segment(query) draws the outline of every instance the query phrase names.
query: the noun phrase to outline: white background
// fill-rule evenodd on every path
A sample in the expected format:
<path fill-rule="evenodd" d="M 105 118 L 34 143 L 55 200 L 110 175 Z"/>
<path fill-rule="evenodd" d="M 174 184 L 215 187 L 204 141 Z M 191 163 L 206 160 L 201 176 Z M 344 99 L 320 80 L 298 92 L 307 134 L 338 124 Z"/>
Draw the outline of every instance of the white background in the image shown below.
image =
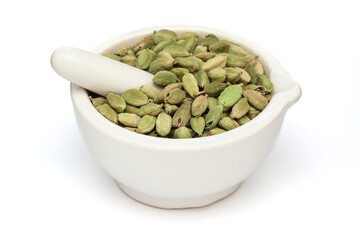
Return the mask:
<path fill-rule="evenodd" d="M 67 1 L 45 1 L 33 0 L 2 3 L 0 9 L 0 46 L 1 102 L 0 135 L 1 139 L 0 166 L 0 239 L 167 239 L 360 239 L 360 136 L 360 66 L 359 7 L 354 4 L 358 1 L 187 1 Z M 269 50 L 284 66 L 302 86 L 303 96 L 288 112 L 280 135 L 271 153 L 233 195 L 213 205 L 199 209 L 170 211 L 148 207 L 125 196 L 99 167 L 82 140 L 74 117 L 69 92 L 69 83 L 54 73 L 50 65 L 50 54 L 59 46 L 73 46 L 89 50 L 110 37 L 145 27 L 168 24 L 197 24 L 223 29 L 252 40 Z"/>

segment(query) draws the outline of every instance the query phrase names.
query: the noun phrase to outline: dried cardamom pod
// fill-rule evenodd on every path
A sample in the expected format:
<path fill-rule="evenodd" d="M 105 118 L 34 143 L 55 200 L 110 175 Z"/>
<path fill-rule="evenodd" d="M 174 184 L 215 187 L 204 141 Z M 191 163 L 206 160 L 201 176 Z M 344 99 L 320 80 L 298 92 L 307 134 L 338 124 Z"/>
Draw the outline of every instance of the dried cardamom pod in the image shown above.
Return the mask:
<path fill-rule="evenodd" d="M 165 70 L 170 70 L 173 66 L 173 61 L 169 60 L 171 59 L 163 58 L 157 58 L 157 59 L 151 62 L 149 69 L 150 73 L 155 74 L 160 71 Z"/>
<path fill-rule="evenodd" d="M 89 97 L 89 98 L 92 103 L 94 107 L 96 107 L 103 104 L 108 103 L 106 98 L 102 97 L 98 97 L 94 98 L 90 96 Z"/>
<path fill-rule="evenodd" d="M 124 99 L 119 95 L 114 93 L 110 93 L 108 91 L 106 94 L 107 101 L 109 105 L 119 113 L 125 112 L 124 111 L 126 107 L 126 103 Z"/>
<path fill-rule="evenodd" d="M 142 116 L 149 115 L 153 116 L 157 116 L 160 112 L 162 110 L 163 104 L 160 104 L 150 103 L 145 105 L 144 105 L 140 107 L 139 111 L 139 115 Z"/>
<path fill-rule="evenodd" d="M 201 69 L 207 72 L 215 68 L 224 68 L 226 64 L 227 60 L 227 56 L 219 55 L 218 55 L 214 57 L 205 62 L 202 66 Z"/>
<path fill-rule="evenodd" d="M 148 103 L 148 97 L 144 93 L 139 90 L 135 89 L 130 89 L 121 95 L 121 96 L 125 101 L 128 104 L 139 107 L 144 105 Z"/>
<path fill-rule="evenodd" d="M 221 82 L 221 83 L 225 81 L 227 73 L 223 68 L 217 68 L 213 69 L 208 72 L 208 76 L 211 82 Z"/>
<path fill-rule="evenodd" d="M 157 99 L 159 92 L 154 86 L 150 85 L 143 85 L 140 87 L 140 91 L 141 91 L 147 95 L 149 99 L 150 98 L 154 100 L 157 101 Z"/>
<path fill-rule="evenodd" d="M 177 109 L 173 117 L 172 122 L 172 126 L 175 127 L 185 127 L 189 121 L 191 117 L 191 102 L 187 101 L 186 101 Z"/>
<path fill-rule="evenodd" d="M 167 136 L 170 132 L 172 128 L 172 120 L 171 116 L 166 113 L 162 112 L 157 116 L 156 123 L 156 131 L 159 135 L 163 137 Z"/>
<path fill-rule="evenodd" d="M 132 127 L 137 128 L 141 118 L 137 115 L 132 113 L 122 113 L 118 114 L 118 121 L 122 124 L 128 127 Z"/>
<path fill-rule="evenodd" d="M 160 86 L 164 86 L 163 87 L 173 83 L 179 82 L 180 81 L 175 74 L 169 71 L 167 71 L 163 70 L 165 71 L 160 71 L 156 73 L 153 79 L 153 81 L 156 85 Z"/>
<path fill-rule="evenodd" d="M 250 104 L 249 106 L 248 102 L 246 98 L 241 98 L 232 108 L 230 115 L 230 117 L 234 119 L 234 118 L 238 119 L 241 118 L 247 114 L 250 109 Z"/>
<path fill-rule="evenodd" d="M 115 110 L 110 107 L 111 106 L 106 103 L 101 105 L 100 105 L 96 107 L 97 111 L 106 118 L 112 122 L 116 124 L 117 124 L 117 114 Z"/>
<path fill-rule="evenodd" d="M 215 128 L 219 121 L 221 117 L 221 115 L 223 111 L 223 105 L 221 104 L 216 106 L 210 110 L 209 111 L 205 118 L 205 129 L 209 129 L 208 130 Z"/>
<path fill-rule="evenodd" d="M 242 89 L 241 85 L 231 85 L 227 87 L 221 92 L 221 93 L 218 99 L 219 103 L 219 104 L 223 104 L 224 107 L 231 107 L 241 98 L 242 94 Z"/>
<path fill-rule="evenodd" d="M 146 115 L 142 117 L 138 124 L 138 129 L 135 131 L 138 133 L 145 134 L 150 132 L 154 129 L 156 122 L 156 117 L 148 115 Z"/>
<path fill-rule="evenodd" d="M 199 89 L 197 81 L 193 74 L 189 73 L 185 73 L 185 74 L 182 80 L 184 89 L 187 91 L 192 98 L 195 98 L 199 92 Z"/>
<path fill-rule="evenodd" d="M 186 127 L 180 127 L 176 129 L 174 133 L 174 138 L 192 138 L 192 136 L 190 130 Z"/>
<path fill-rule="evenodd" d="M 259 92 L 252 90 L 245 90 L 243 94 L 247 99 L 251 106 L 252 106 L 258 110 L 262 111 L 263 110 L 264 110 L 268 103 L 267 99 Z"/>
<path fill-rule="evenodd" d="M 164 29 L 158 31 L 154 31 L 153 39 L 155 43 L 157 45 L 164 41 L 170 40 L 174 40 L 176 37 L 176 33 L 170 30 Z"/>
<path fill-rule="evenodd" d="M 240 126 L 238 122 L 234 120 L 229 117 L 224 117 L 220 119 L 219 123 L 218 123 L 221 128 L 223 128 L 223 129 L 228 131 L 236 128 Z"/>
<path fill-rule="evenodd" d="M 200 136 L 201 136 L 205 128 L 205 120 L 204 118 L 200 116 L 201 117 L 192 117 L 190 120 L 190 125 L 193 131 L 196 133 Z"/>
<path fill-rule="evenodd" d="M 165 94 L 164 98 L 164 102 L 170 104 L 178 104 L 185 98 L 186 94 L 187 93 L 179 88 L 176 88 Z"/>
<path fill-rule="evenodd" d="M 199 116 L 201 115 L 207 110 L 208 106 L 208 102 L 207 95 L 201 95 L 197 97 L 196 97 L 192 104 L 191 111 L 193 116 Z"/>

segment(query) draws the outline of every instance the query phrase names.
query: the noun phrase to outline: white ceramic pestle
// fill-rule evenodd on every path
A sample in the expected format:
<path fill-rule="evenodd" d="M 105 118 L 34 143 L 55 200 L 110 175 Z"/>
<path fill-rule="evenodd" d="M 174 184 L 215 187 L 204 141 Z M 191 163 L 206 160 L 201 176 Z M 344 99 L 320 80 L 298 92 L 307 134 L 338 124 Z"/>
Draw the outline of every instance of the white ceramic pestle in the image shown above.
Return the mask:
<path fill-rule="evenodd" d="M 130 66 L 95 53 L 72 47 L 62 47 L 55 50 L 51 57 L 51 64 L 53 68 L 59 75 L 75 84 L 87 89 L 100 95 L 104 96 L 106 91 L 117 93 L 119 94 L 124 92 L 129 89 L 134 88 L 138 89 L 141 85 L 148 84 L 153 85 L 152 80 L 154 75 L 143 70 Z"/>

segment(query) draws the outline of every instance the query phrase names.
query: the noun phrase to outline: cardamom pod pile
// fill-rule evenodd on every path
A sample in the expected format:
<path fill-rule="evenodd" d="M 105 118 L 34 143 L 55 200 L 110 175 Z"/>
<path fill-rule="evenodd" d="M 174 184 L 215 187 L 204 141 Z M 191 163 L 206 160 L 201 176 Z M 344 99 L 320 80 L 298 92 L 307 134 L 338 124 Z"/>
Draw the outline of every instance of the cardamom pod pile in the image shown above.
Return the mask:
<path fill-rule="evenodd" d="M 231 130 L 245 124 L 257 116 L 268 104 L 274 86 L 265 74 L 262 64 L 257 60 L 258 56 L 252 55 L 238 44 L 225 40 L 220 40 L 213 34 L 208 34 L 204 39 L 194 32 L 185 32 L 178 35 L 170 30 L 162 29 L 146 37 L 133 46 L 123 46 L 115 54 L 103 54 L 105 56 L 140 69 L 148 71 L 154 75 L 153 81 L 156 85 L 164 87 L 160 92 L 152 85 L 144 85 L 137 89 L 129 89 L 121 95 L 113 93 L 107 93 L 106 98 L 93 95 L 90 99 L 95 108 L 105 117 L 112 122 L 132 131 L 153 136 L 175 138 L 186 138 L 210 136 Z"/>

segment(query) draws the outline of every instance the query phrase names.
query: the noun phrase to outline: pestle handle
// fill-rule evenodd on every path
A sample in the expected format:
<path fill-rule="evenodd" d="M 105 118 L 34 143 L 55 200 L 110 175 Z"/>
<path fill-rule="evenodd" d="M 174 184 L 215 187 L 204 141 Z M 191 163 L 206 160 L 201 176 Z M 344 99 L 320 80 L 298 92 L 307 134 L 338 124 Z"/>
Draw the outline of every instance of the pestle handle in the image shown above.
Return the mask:
<path fill-rule="evenodd" d="M 148 84 L 153 85 L 152 80 L 154 76 L 150 73 L 139 69 L 108 58 L 101 55 L 80 49 L 71 47 L 62 47 L 55 50 L 51 57 L 51 64 L 56 73 L 57 73 L 64 78 L 80 86 L 98 94 L 104 96 L 107 91 L 120 94 L 131 88 L 139 89 L 141 85 Z"/>

